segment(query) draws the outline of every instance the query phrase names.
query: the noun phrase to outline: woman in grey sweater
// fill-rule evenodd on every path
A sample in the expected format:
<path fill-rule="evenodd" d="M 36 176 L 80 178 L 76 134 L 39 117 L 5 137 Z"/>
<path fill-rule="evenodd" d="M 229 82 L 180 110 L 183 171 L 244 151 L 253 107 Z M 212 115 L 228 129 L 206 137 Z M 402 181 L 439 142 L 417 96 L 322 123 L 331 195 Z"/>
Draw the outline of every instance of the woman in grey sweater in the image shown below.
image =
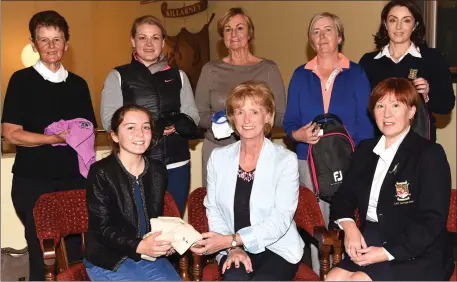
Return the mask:
<path fill-rule="evenodd" d="M 246 81 L 253 80 L 265 82 L 272 90 L 275 96 L 276 109 L 274 126 L 278 127 L 282 126 L 283 117 L 286 101 L 283 81 L 277 65 L 273 61 L 255 56 L 249 51 L 249 44 L 254 37 L 254 26 L 251 19 L 245 13 L 241 8 L 231 8 L 218 22 L 218 32 L 228 50 L 228 56 L 222 59 L 209 62 L 203 68 L 197 86 L 195 99 L 199 113 L 200 119 L 199 126 L 206 129 L 202 152 L 202 180 L 203 186 L 206 186 L 206 169 L 207 162 L 211 153 L 214 148 L 225 146 L 235 142 L 237 137 L 233 134 L 226 138 L 222 139 L 216 139 L 211 129 L 212 123 L 211 119 L 215 113 L 225 110 L 225 104 L 228 93 L 236 86 Z"/>

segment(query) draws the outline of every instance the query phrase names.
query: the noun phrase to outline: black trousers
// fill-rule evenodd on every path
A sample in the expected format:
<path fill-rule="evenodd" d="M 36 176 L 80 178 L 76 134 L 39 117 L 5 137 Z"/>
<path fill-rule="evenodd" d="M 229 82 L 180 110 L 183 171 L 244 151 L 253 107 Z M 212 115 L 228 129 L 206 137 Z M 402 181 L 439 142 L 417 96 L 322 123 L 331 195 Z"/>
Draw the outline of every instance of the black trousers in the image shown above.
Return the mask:
<path fill-rule="evenodd" d="M 40 196 L 46 193 L 77 189 L 82 189 L 86 187 L 86 179 L 81 176 L 81 178 L 52 180 L 44 179 L 30 179 L 24 178 L 14 175 L 13 177 L 11 197 L 16 212 L 18 216 L 25 228 L 25 237 L 27 244 L 29 254 L 30 272 L 30 281 L 44 281 L 44 264 L 43 255 L 37 235 L 35 223 L 33 216 L 33 209 Z M 77 234 L 66 238 L 66 244 L 69 261 L 74 261 L 82 259 L 81 237 Z"/>
<path fill-rule="evenodd" d="M 244 266 L 241 262 L 239 268 L 236 268 L 234 264 L 223 274 L 223 281 L 246 281 L 250 280 L 257 281 L 292 281 L 298 269 L 299 263 L 295 264 L 290 263 L 280 256 L 267 249 L 263 253 L 255 254 L 247 253 L 251 260 L 253 271 L 252 273 L 247 273 Z M 219 266 L 219 270 L 221 271 L 223 265 L 227 258 L 227 256 L 223 256 L 220 261 Z"/>

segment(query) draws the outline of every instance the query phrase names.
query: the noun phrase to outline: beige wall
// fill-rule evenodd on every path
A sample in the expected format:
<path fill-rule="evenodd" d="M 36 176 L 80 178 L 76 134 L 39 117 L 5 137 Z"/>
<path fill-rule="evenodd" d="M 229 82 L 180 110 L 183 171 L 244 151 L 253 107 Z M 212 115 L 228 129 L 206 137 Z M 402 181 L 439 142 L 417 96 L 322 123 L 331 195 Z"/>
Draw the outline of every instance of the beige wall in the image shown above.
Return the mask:
<path fill-rule="evenodd" d="M 2 16 L 1 21 L 2 35 L 1 39 L 2 101 L 5 94 L 7 84 L 13 72 L 23 67 L 20 58 L 21 49 L 28 43 L 28 21 L 35 12 L 46 9 L 55 9 L 69 21 L 71 35 L 69 52 L 65 56 L 64 63 L 67 68 L 86 79 L 92 94 L 92 98 L 98 121 L 99 115 L 100 94 L 105 77 L 112 67 L 128 62 L 130 58 L 129 28 L 134 18 L 146 14 L 153 14 L 164 20 L 167 31 L 170 35 L 175 35 L 183 26 L 192 32 L 198 32 L 209 19 L 212 12 L 217 15 L 210 26 L 210 42 L 211 58 L 215 59 L 224 53 L 216 31 L 216 21 L 230 7 L 241 6 L 252 16 L 256 29 L 256 38 L 254 42 L 254 51 L 256 55 L 274 60 L 279 66 L 286 87 L 295 68 L 309 59 L 310 50 L 307 46 L 306 32 L 309 20 L 316 13 L 324 11 L 332 12 L 340 16 L 345 26 L 346 41 L 343 51 L 352 60 L 357 63 L 362 54 L 373 49 L 372 35 L 377 29 L 380 12 L 386 1 L 210 1 L 208 11 L 185 18 L 174 19 L 162 17 L 160 11 L 162 1 L 141 6 L 138 1 L 1 1 Z M 14 212 L 11 202 L 11 168 L 14 159 L 10 156 L 3 156 L 1 163 L 1 188 L 2 192 L 1 215 L 1 245 L 22 248 L 25 244 L 23 237 L 23 229 Z M 452 168 L 453 186 L 455 188 L 456 148 L 455 110 L 447 127 L 438 131 L 438 140 L 445 148 Z M 191 145 L 191 190 L 201 186 L 201 143 L 196 142 Z M 196 1 L 168 1 L 169 8 L 181 7 L 184 3 L 188 5 Z M 103 152 L 98 152 L 99 159 Z M 447 123 L 449 118 L 443 118 Z"/>
<path fill-rule="evenodd" d="M 1 21 L 2 34 L 1 41 L 1 71 L 2 101 L 4 97 L 9 79 L 16 70 L 23 68 L 20 56 L 22 49 L 29 41 L 28 21 L 34 13 L 47 9 L 54 9 L 66 18 L 70 27 L 70 42 L 69 49 L 64 58 L 64 65 L 70 70 L 83 77 L 87 82 L 91 91 L 96 116 L 99 122 L 100 93 L 107 73 L 115 66 L 129 62 L 131 49 L 129 38 L 129 30 L 134 18 L 146 14 L 153 14 L 164 20 L 168 33 L 174 36 L 183 26 L 192 32 L 198 32 L 208 20 L 212 13 L 217 14 L 210 27 L 210 42 L 211 58 L 217 58 L 224 52 L 216 32 L 216 20 L 230 7 L 241 5 L 251 15 L 256 27 L 256 38 L 254 42 L 254 50 L 257 55 L 276 61 L 280 68 L 284 81 L 287 87 L 293 71 L 298 65 L 306 61 L 308 52 L 306 33 L 308 22 L 314 13 L 328 11 L 338 14 L 345 25 L 347 39 L 344 51 L 351 60 L 358 61 L 362 54 L 372 48 L 372 35 L 378 23 L 377 19 L 384 1 L 210 1 L 208 11 L 185 18 L 163 18 L 160 12 L 160 2 L 143 5 L 136 1 L 1 1 L 1 7 L 3 11 Z M 181 7 L 184 2 L 192 3 L 194 1 L 169 1 L 169 8 Z M 353 15 L 353 10 L 363 10 L 365 13 L 358 14 L 356 19 Z"/>

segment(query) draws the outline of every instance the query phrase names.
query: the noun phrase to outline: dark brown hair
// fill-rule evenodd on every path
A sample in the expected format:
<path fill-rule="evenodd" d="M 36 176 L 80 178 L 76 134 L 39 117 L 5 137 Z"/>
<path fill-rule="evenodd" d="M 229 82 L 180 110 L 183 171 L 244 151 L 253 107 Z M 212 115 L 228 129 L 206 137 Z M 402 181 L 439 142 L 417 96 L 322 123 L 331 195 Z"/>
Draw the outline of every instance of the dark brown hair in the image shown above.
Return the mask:
<path fill-rule="evenodd" d="M 418 108 L 419 102 L 419 97 L 416 90 L 409 79 L 396 77 L 392 77 L 386 79 L 382 81 L 373 89 L 369 98 L 368 107 L 370 113 L 374 118 L 374 110 L 377 102 L 387 95 L 392 94 L 394 95 L 397 101 L 403 103 L 409 107 L 414 107 Z"/>
<path fill-rule="evenodd" d="M 153 135 L 154 131 L 154 124 L 152 116 L 150 111 L 143 107 L 138 105 L 131 104 L 129 105 L 125 105 L 116 110 L 111 119 L 111 131 L 115 133 L 114 134 L 118 135 L 118 131 L 119 127 L 122 123 L 126 114 L 131 111 L 137 111 L 145 113 L 148 117 L 150 124 L 151 128 L 151 132 Z M 112 153 L 118 153 L 120 148 L 119 149 L 119 144 L 113 141 L 112 144 Z M 155 140 L 155 136 L 154 135 L 152 136 L 151 145 Z"/>
<path fill-rule="evenodd" d="M 249 81 L 240 84 L 233 89 L 230 93 L 227 98 L 226 105 L 226 113 L 227 119 L 232 127 L 234 131 L 238 133 L 234 124 L 234 113 L 237 108 L 242 107 L 246 99 L 250 99 L 255 103 L 265 108 L 266 112 L 271 115 L 271 120 L 265 125 L 264 130 L 265 135 L 268 135 L 272 128 L 275 114 L 275 100 L 273 92 L 267 84 L 263 82 Z"/>
<path fill-rule="evenodd" d="M 36 41 L 36 33 L 39 27 L 53 27 L 63 32 L 64 33 L 65 41 L 69 41 L 70 36 L 69 31 L 69 27 L 67 22 L 64 17 L 55 11 L 50 10 L 39 12 L 33 15 L 29 22 L 29 29 L 32 41 Z"/>
<path fill-rule="evenodd" d="M 381 21 L 378 32 L 374 35 L 374 40 L 376 47 L 379 51 L 388 44 L 390 39 L 386 27 L 387 17 L 389 13 L 392 8 L 397 6 L 406 7 L 412 15 L 415 21 L 416 25 L 414 30 L 411 35 L 411 41 L 417 46 L 426 44 L 424 37 L 425 37 L 425 26 L 423 18 L 419 7 L 414 1 L 410 0 L 391 0 L 383 9 L 381 15 Z"/>
<path fill-rule="evenodd" d="M 217 27 L 217 31 L 221 39 L 222 38 L 224 37 L 224 28 L 230 20 L 233 17 L 237 15 L 242 15 L 246 21 L 247 22 L 249 39 L 248 42 L 251 42 L 254 38 L 254 25 L 250 17 L 245 13 L 243 9 L 239 7 L 234 7 L 236 8 L 231 8 L 223 15 L 221 19 L 218 20 Z"/>
<path fill-rule="evenodd" d="M 167 35 L 166 36 L 166 32 L 165 28 L 162 23 L 159 19 L 151 15 L 146 15 L 135 19 L 132 25 L 131 30 L 131 37 L 134 38 L 136 34 L 138 26 L 144 24 L 154 25 L 158 27 L 161 30 L 162 34 L 162 38 L 165 39 Z"/>

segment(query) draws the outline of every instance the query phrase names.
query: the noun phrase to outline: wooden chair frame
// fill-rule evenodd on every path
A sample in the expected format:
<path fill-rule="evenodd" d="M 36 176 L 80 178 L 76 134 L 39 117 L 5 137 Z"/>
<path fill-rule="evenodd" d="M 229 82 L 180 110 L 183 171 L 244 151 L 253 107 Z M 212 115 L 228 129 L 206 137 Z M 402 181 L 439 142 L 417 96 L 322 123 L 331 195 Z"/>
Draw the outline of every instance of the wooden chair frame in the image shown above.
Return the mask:
<path fill-rule="evenodd" d="M 38 201 L 34 209 L 34 217 L 36 222 L 45 222 L 48 224 L 37 224 L 37 231 L 38 237 L 42 246 L 45 269 L 45 280 L 48 281 L 62 280 L 58 277 L 73 267 L 79 267 L 81 271 L 86 271 L 84 267 L 81 268 L 82 262 L 77 262 L 73 264 L 69 264 L 67 257 L 67 252 L 64 239 L 67 235 L 71 235 L 66 230 L 62 230 L 64 223 L 61 215 L 63 211 L 60 208 L 59 198 L 68 193 L 73 193 L 72 196 L 78 198 L 81 203 L 85 201 L 85 190 L 73 190 L 71 191 L 59 192 L 42 195 Z M 166 191 L 164 203 L 164 216 L 169 216 L 180 217 L 179 211 L 171 195 Z M 184 281 L 189 281 L 189 261 L 186 253 L 179 258 L 179 274 Z M 87 224 L 88 218 L 86 205 L 85 218 L 78 219 L 84 224 L 76 234 L 81 233 L 82 239 L 82 248 L 83 254 L 85 245 L 84 234 L 87 230 Z"/>
<path fill-rule="evenodd" d="M 317 202 L 314 196 L 312 198 L 313 203 L 310 203 L 314 212 L 318 212 L 321 217 L 317 220 L 311 219 L 308 213 L 298 212 L 302 203 L 299 203 L 295 217 L 295 221 L 298 227 L 304 230 L 314 238 L 318 243 L 320 270 L 320 279 L 323 281 L 330 270 L 330 255 L 333 245 L 333 239 L 331 234 L 327 230 Z M 201 207 L 196 207 L 197 203 L 193 203 L 194 199 L 201 198 L 203 193 L 206 195 L 206 187 L 201 187 L 194 190 L 195 195 L 189 196 L 188 206 L 189 216 L 189 223 L 201 233 L 206 232 L 207 224 L 200 222 L 202 220 L 201 215 L 196 215 L 201 213 Z M 203 268 L 208 264 L 215 263 L 215 255 L 206 256 L 202 256 L 192 253 L 193 262 L 192 263 L 192 281 L 202 281 Z M 312 227 L 308 224 L 302 224 L 305 222 L 317 222 Z M 301 190 L 309 188 L 300 187 L 301 192 L 308 192 L 308 190 Z M 199 218 L 198 222 L 193 222 L 193 218 Z M 206 221 L 206 213 L 204 218 Z"/>

